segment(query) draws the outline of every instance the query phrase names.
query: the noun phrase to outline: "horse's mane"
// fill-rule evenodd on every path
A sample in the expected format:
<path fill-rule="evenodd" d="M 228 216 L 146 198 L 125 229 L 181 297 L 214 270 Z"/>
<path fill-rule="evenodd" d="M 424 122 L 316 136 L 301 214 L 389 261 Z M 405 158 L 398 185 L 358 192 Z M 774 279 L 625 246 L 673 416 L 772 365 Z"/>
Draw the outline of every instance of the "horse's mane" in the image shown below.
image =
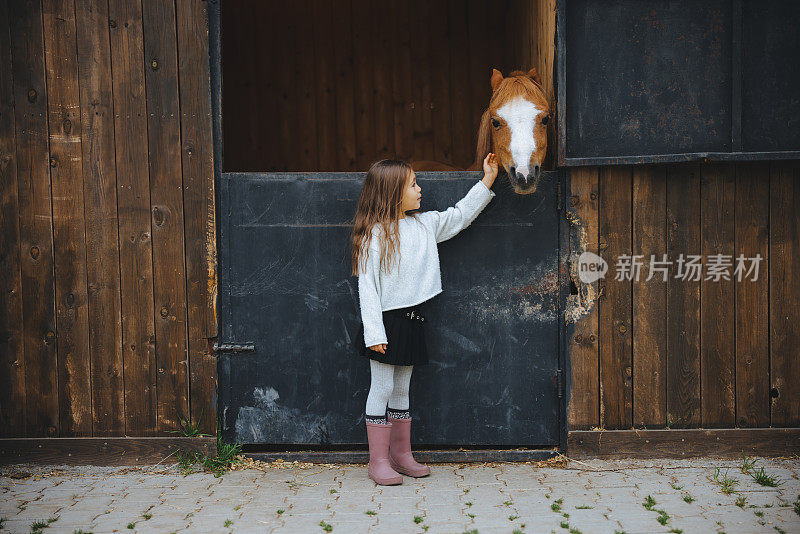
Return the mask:
<path fill-rule="evenodd" d="M 504 97 L 510 97 L 532 93 L 536 94 L 546 101 L 547 99 L 541 84 L 526 72 L 519 70 L 511 72 L 503 81 L 512 80 L 513 83 L 501 83 L 493 93 L 489 104 L 489 108 L 501 95 Z"/>

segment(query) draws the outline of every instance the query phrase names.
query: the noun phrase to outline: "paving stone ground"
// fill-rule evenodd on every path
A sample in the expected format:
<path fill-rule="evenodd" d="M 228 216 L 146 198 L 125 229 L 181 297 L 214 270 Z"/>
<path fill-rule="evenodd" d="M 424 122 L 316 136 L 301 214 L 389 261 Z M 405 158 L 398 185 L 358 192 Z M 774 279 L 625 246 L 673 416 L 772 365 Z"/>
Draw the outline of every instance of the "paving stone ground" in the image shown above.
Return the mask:
<path fill-rule="evenodd" d="M 203 471 L 185 475 L 172 465 L 125 467 L 12 465 L 0 467 L 0 532 L 29 533 L 34 522 L 56 519 L 41 531 L 49 534 L 83 532 L 169 533 L 174 532 L 221 533 L 237 532 L 322 533 L 327 531 L 351 534 L 364 532 L 403 533 L 606 533 L 800 533 L 800 458 L 757 459 L 756 466 L 779 480 L 778 487 L 761 486 L 740 470 L 740 461 L 705 459 L 680 460 L 568 461 L 563 468 L 524 463 L 431 464 L 431 476 L 417 479 L 406 477 L 400 486 L 378 486 L 367 477 L 365 465 L 275 463 L 229 472 L 218 478 Z M 736 481 L 733 493 L 725 494 L 713 477 L 720 481 L 727 477 Z M 655 501 L 648 509 L 643 505 L 649 496 Z"/>

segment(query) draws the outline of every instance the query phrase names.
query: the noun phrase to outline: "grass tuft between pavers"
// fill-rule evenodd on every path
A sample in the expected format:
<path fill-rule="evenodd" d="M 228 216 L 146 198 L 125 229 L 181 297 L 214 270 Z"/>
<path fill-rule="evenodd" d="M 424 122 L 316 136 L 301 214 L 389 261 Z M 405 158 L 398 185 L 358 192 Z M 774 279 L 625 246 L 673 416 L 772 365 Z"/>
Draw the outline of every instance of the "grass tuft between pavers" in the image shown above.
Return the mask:
<path fill-rule="evenodd" d="M 200 463 L 206 471 L 213 473 L 215 477 L 220 477 L 234 465 L 243 462 L 239 455 L 241 451 L 241 445 L 237 443 L 229 444 L 222 441 L 221 419 L 218 419 L 217 424 L 216 455 L 212 457 L 198 451 L 180 450 L 176 452 L 180 471 L 184 474 L 189 474 L 193 472 L 193 466 Z M 193 422 L 180 418 L 181 430 L 172 432 L 181 432 L 186 437 L 212 437 L 208 434 L 203 434 Z"/>

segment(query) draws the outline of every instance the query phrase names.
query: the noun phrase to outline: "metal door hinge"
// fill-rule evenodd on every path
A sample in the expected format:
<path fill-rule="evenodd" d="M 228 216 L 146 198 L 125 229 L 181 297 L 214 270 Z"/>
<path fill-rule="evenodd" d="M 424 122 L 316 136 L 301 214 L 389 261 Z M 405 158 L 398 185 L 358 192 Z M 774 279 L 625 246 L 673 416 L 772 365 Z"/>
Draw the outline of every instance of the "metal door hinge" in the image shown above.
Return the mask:
<path fill-rule="evenodd" d="M 554 374 L 554 381 L 557 391 L 557 395 L 559 399 L 563 398 L 565 391 L 563 369 L 557 369 Z"/>
<path fill-rule="evenodd" d="M 211 349 L 213 354 L 226 353 L 251 352 L 255 351 L 254 343 L 249 342 L 241 343 L 221 343 L 214 342 Z"/>
<path fill-rule="evenodd" d="M 561 211 L 562 198 L 561 183 L 560 178 L 557 184 L 557 211 Z"/>

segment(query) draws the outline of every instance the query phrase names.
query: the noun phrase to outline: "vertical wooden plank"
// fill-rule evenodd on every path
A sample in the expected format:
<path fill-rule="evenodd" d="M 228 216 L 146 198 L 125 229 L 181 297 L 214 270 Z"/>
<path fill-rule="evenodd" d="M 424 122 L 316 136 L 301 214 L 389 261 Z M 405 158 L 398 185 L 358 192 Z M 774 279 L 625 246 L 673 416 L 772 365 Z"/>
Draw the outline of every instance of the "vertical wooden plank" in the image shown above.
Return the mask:
<path fill-rule="evenodd" d="M 737 427 L 768 427 L 770 423 L 769 412 L 769 273 L 768 269 L 769 219 L 769 163 L 742 163 L 736 165 L 735 202 L 735 251 L 731 270 L 735 293 L 735 319 L 736 346 L 735 362 Z M 761 258 L 757 273 L 746 274 L 752 261 L 758 254 Z M 734 273 L 739 255 L 745 256 L 740 280 Z"/>
<path fill-rule="evenodd" d="M 314 32 L 315 53 L 319 60 L 316 66 L 316 100 L 317 116 L 316 121 L 317 127 L 319 164 L 317 168 L 321 171 L 337 171 L 337 153 L 339 149 L 336 136 L 336 98 L 337 94 L 335 64 L 332 57 L 335 44 L 335 29 L 330 22 L 334 20 L 334 6 L 332 0 L 320 0 L 315 3 Z"/>
<path fill-rule="evenodd" d="M 574 336 L 570 339 L 568 349 L 571 371 L 571 383 L 568 416 L 569 430 L 588 430 L 599 426 L 599 366 L 598 293 L 599 281 L 594 281 L 585 293 L 585 297 L 593 300 L 583 304 L 591 310 L 576 322 Z M 599 172 L 598 167 L 581 167 L 569 169 L 573 210 L 580 222 L 577 248 L 570 243 L 570 250 L 598 254 L 599 233 L 598 220 L 599 190 L 598 186 Z M 573 276 L 577 276 L 577 257 L 570 260 L 573 265 Z"/>
<path fill-rule="evenodd" d="M 280 96 L 280 84 L 281 76 L 276 67 L 282 48 L 291 45 L 288 40 L 278 43 L 278 27 L 283 25 L 281 18 L 286 16 L 286 12 L 280 4 L 261 4 L 263 8 L 254 10 L 250 2 L 227 2 L 222 7 L 223 20 L 222 29 L 235 21 L 229 32 L 238 34 L 230 40 L 235 40 L 235 54 L 225 54 L 223 58 L 223 81 L 229 87 L 241 78 L 241 84 L 247 88 L 247 93 L 231 92 L 223 105 L 225 118 L 223 122 L 234 126 L 224 131 L 225 136 L 237 130 L 239 124 L 247 124 L 241 133 L 246 137 L 239 150 L 248 153 L 243 156 L 248 165 L 235 168 L 225 167 L 223 171 L 247 170 L 260 172 L 281 170 L 280 162 L 284 159 L 284 139 L 279 139 L 281 129 L 278 122 L 280 115 L 279 109 L 284 103 Z M 230 46 L 227 32 L 222 36 L 223 51 Z M 232 123 L 228 111 L 232 107 L 237 110 Z M 264 50 L 264 54 L 252 54 L 247 51 Z M 223 15 L 230 11 L 235 11 L 230 16 Z M 233 80 L 229 82 L 229 71 Z M 268 123 L 271 127 L 265 128 Z"/>
<path fill-rule="evenodd" d="M 537 67 L 536 55 L 536 48 L 537 36 L 535 29 L 537 20 L 536 11 L 540 9 L 539 2 L 527 2 L 524 4 L 523 17 L 524 28 L 522 33 L 523 41 L 521 45 L 523 57 L 521 67 L 524 70 L 528 70 L 533 67 Z"/>
<path fill-rule="evenodd" d="M 554 81 L 555 55 L 556 0 L 543 0 L 536 3 L 538 10 L 535 32 L 536 40 L 536 51 L 534 61 L 537 61 L 537 69 L 541 77 L 542 85 L 551 105 L 555 106 Z M 555 112 L 554 106 L 550 111 Z"/>
<path fill-rule="evenodd" d="M 93 436 L 125 435 L 123 367 L 120 298 L 118 230 L 111 67 L 109 44 L 108 3 L 104 0 L 76 0 L 75 10 L 76 16 L 78 74 L 80 93 L 82 135 L 83 179 L 85 195 L 86 257 L 88 288 L 89 345 L 91 356 L 91 384 Z"/>
<path fill-rule="evenodd" d="M 475 140 L 477 144 L 477 133 L 479 129 L 482 114 L 488 107 L 492 92 L 490 82 L 493 67 L 500 69 L 501 65 L 497 64 L 498 58 L 490 58 L 488 49 L 485 45 L 486 21 L 490 19 L 487 7 L 484 1 L 471 1 L 467 3 L 468 15 L 468 36 L 470 44 L 469 80 L 471 92 L 471 131 L 475 133 Z M 474 156 L 476 144 L 472 144 L 473 163 L 481 163 L 474 161 Z"/>
<path fill-rule="evenodd" d="M 642 266 L 638 278 L 633 280 L 633 423 L 635 427 L 663 427 L 666 423 L 666 296 L 667 279 L 657 269 L 650 271 L 651 255 L 656 262 L 662 262 L 666 249 L 666 167 L 658 165 L 633 167 L 633 255 L 641 255 Z"/>
<path fill-rule="evenodd" d="M 450 83 L 451 129 L 453 152 L 452 160 L 454 165 L 460 169 L 467 169 L 473 163 L 475 149 L 477 142 L 477 130 L 472 128 L 471 119 L 472 110 L 470 104 L 472 99 L 470 84 L 470 45 L 468 37 L 467 16 L 467 6 L 465 0 L 451 0 L 449 4 L 450 34 L 449 46 L 450 58 Z"/>
<path fill-rule="evenodd" d="M 148 146 L 150 154 L 150 191 L 153 239 L 154 269 L 154 287 L 158 405 L 158 427 L 161 432 L 180 428 L 180 419 L 188 419 L 188 371 L 184 242 L 182 185 L 174 177 L 182 176 L 177 63 L 177 43 L 174 4 L 171 0 L 143 2 L 143 21 L 146 65 L 145 78 L 148 112 Z"/>
<path fill-rule="evenodd" d="M 374 93 L 373 62 L 374 34 L 371 28 L 372 22 L 371 11 L 375 8 L 373 4 L 366 0 L 353 0 L 352 11 L 354 58 L 356 121 L 355 127 L 356 137 L 356 165 L 359 170 L 366 170 L 374 159 L 375 153 L 375 132 Z"/>
<path fill-rule="evenodd" d="M 119 225 L 120 272 L 126 435 L 150 436 L 156 433 L 157 408 L 152 241 L 151 233 L 147 133 L 147 113 L 144 72 L 145 64 L 141 4 L 122 0 L 109 0 L 109 25 L 111 52 L 118 215 Z"/>
<path fill-rule="evenodd" d="M 432 114 L 431 105 L 431 53 L 429 29 L 430 3 L 425 1 L 418 1 L 413 4 L 411 11 L 411 52 L 415 100 L 414 115 L 414 141 L 413 160 L 430 160 L 434 159 Z"/>
<path fill-rule="evenodd" d="M 521 34 L 522 42 L 520 42 L 522 58 L 520 68 L 526 71 L 533 67 L 537 67 L 534 56 L 537 37 L 535 31 L 536 16 L 535 12 L 539 7 L 539 2 L 523 2 L 522 18 L 523 28 Z"/>
<path fill-rule="evenodd" d="M 797 305 L 796 295 L 800 294 L 800 271 L 794 263 L 800 255 L 800 165 L 796 162 L 776 162 L 771 164 L 770 177 L 770 248 L 769 253 L 770 319 L 771 419 L 772 427 L 800 427 L 800 358 L 797 353 L 800 342 L 800 309 Z"/>
<path fill-rule="evenodd" d="M 681 255 L 700 254 L 700 167 L 694 164 L 668 165 L 667 172 L 667 247 L 668 260 L 672 262 L 667 289 L 667 425 L 678 428 L 695 428 L 700 426 L 700 280 L 693 277 L 677 278 L 677 262 Z"/>
<path fill-rule="evenodd" d="M 371 24 L 374 60 L 374 65 L 372 69 L 373 79 L 375 130 L 374 149 L 375 153 L 374 160 L 394 156 L 394 126 L 393 122 L 394 112 L 392 98 L 393 85 L 391 61 L 392 53 L 390 47 L 394 22 L 391 18 L 391 4 L 383 2 L 377 2 L 373 4 L 371 14 L 372 20 Z"/>
<path fill-rule="evenodd" d="M 23 331 L 21 274 L 20 269 L 20 226 L 19 197 L 17 177 L 17 156 L 15 136 L 13 71 L 9 3 L 4 1 L 0 6 L 0 71 L 4 73 L 0 78 L 0 437 L 23 437 L 25 429 L 25 379 Z"/>
<path fill-rule="evenodd" d="M 556 0 L 539 0 L 534 5 L 535 20 L 534 29 L 534 44 L 535 49 L 532 60 L 541 78 L 543 90 L 549 100 L 551 117 L 555 119 L 556 111 L 556 104 L 554 90 L 555 41 L 556 11 Z M 543 168 L 551 169 L 555 167 L 556 141 L 556 120 L 549 120 L 547 127 L 548 151 Z"/>
<path fill-rule="evenodd" d="M 451 129 L 450 70 L 450 47 L 451 29 L 448 17 L 448 0 L 441 0 L 431 3 L 431 12 L 428 23 L 431 42 L 431 117 L 433 128 L 434 160 L 447 165 L 452 165 L 453 145 L 453 134 Z"/>
<path fill-rule="evenodd" d="M 277 113 L 280 95 L 277 85 L 279 73 L 275 67 L 277 56 L 274 45 L 276 21 L 280 15 L 265 8 L 254 10 L 251 2 L 226 2 L 221 10 L 222 72 L 224 83 L 222 95 L 224 115 L 223 126 L 223 149 L 226 171 L 276 171 L 275 167 L 260 167 L 260 161 L 266 161 L 273 165 L 281 158 L 281 151 Z M 269 51 L 263 54 L 251 53 L 255 50 Z M 263 124 L 271 124 L 272 128 L 263 128 Z"/>
<path fill-rule="evenodd" d="M 524 15 L 525 3 L 519 0 L 510 0 L 507 4 L 507 9 L 501 14 L 503 18 L 502 26 L 507 32 L 504 39 L 499 39 L 501 47 L 502 57 L 502 70 L 506 76 L 512 70 L 523 69 L 522 61 L 523 53 L 522 47 L 524 22 L 522 19 Z M 493 56 L 500 60 L 493 51 Z"/>
<path fill-rule="evenodd" d="M 290 7 L 277 3 L 260 3 L 257 10 L 251 2 L 228 2 L 221 7 L 223 16 L 229 10 L 236 11 L 226 21 L 236 19 L 232 31 L 240 34 L 236 36 L 237 46 L 234 54 L 226 54 L 223 59 L 224 79 L 229 87 L 227 72 L 241 70 L 238 74 L 249 89 L 250 99 L 242 99 L 239 92 L 231 92 L 230 100 L 237 100 L 234 105 L 248 126 L 246 131 L 247 139 L 243 147 L 247 154 L 244 160 L 249 163 L 240 170 L 257 171 L 285 171 L 298 168 L 295 156 L 298 152 L 295 123 L 297 119 L 297 92 L 295 86 L 295 70 L 290 61 L 295 45 L 293 33 L 297 30 L 294 12 Z M 252 54 L 251 50 L 263 50 L 264 54 Z M 270 165 L 264 165 L 265 158 L 269 158 Z M 223 54 L 227 42 L 223 40 Z M 266 124 L 274 125 L 265 129 Z M 223 170 L 236 170 L 231 167 Z"/>
<path fill-rule="evenodd" d="M 526 17 L 530 7 L 530 2 L 518 0 L 513 0 L 509 2 L 509 7 L 506 12 L 505 22 L 504 26 L 509 30 L 509 37 L 505 39 L 504 59 L 508 69 L 513 70 L 521 70 L 525 71 L 529 70 L 532 65 L 528 64 L 530 50 L 527 44 L 526 35 L 530 35 L 528 32 Z"/>
<path fill-rule="evenodd" d="M 53 246 L 55 281 L 60 436 L 86 436 L 92 433 L 92 410 L 88 318 L 86 255 L 82 169 L 80 101 L 77 74 L 76 39 L 74 0 L 43 0 L 42 5 L 45 42 L 45 63 L 47 79 L 48 120 L 53 220 Z"/>
<path fill-rule="evenodd" d="M 15 113 L 15 136 L 17 147 L 17 168 L 21 263 L 26 422 L 25 436 L 57 437 L 59 425 L 56 338 L 51 191 L 49 160 L 48 131 L 42 12 L 40 3 L 18 0 L 9 3 L 10 8 L 12 60 Z"/>
<path fill-rule="evenodd" d="M 602 203 L 599 211 L 600 255 L 609 265 L 601 292 L 605 295 L 600 301 L 598 319 L 600 366 L 600 414 L 601 426 L 606 429 L 630 428 L 632 424 L 632 346 L 631 341 L 632 281 L 616 273 L 616 264 L 621 255 L 631 255 L 631 207 L 632 173 L 629 167 L 601 167 L 599 178 L 599 197 Z"/>
<path fill-rule="evenodd" d="M 337 141 L 338 146 L 337 161 L 338 171 L 349 171 L 356 170 L 356 123 L 354 75 L 353 22 L 351 0 L 336 4 L 337 8 L 334 17 L 335 25 L 342 30 L 337 32 L 334 41 L 334 48 L 336 71 L 336 107 Z"/>
<path fill-rule="evenodd" d="M 188 0 L 177 3 L 178 71 L 180 84 L 181 150 L 183 181 L 184 225 L 186 236 L 186 268 L 187 314 L 190 379 L 191 418 L 201 431 L 216 434 L 216 359 L 209 349 L 208 338 L 216 335 L 216 315 L 214 305 L 217 288 L 216 279 L 216 244 L 212 126 L 206 4 L 203 0 Z"/>
<path fill-rule="evenodd" d="M 391 49 L 393 56 L 392 66 L 393 76 L 394 134 L 395 154 L 402 159 L 408 160 L 413 155 L 413 130 L 415 105 L 412 76 L 409 12 L 411 2 L 392 2 L 392 40 Z"/>
<path fill-rule="evenodd" d="M 532 11 L 536 2 L 522 1 L 517 2 L 516 10 L 518 19 L 516 23 L 518 28 L 518 33 L 516 36 L 516 49 L 510 58 L 513 62 L 511 66 L 517 70 L 527 71 L 534 66 L 531 62 L 531 43 L 533 36 L 531 32 L 531 25 Z"/>
<path fill-rule="evenodd" d="M 296 84 L 294 89 L 297 94 L 297 114 L 294 120 L 297 127 L 294 138 L 288 141 L 296 145 L 298 154 L 296 165 L 292 170 L 307 171 L 318 171 L 319 164 L 317 142 L 317 129 L 316 86 L 318 82 L 316 66 L 318 62 L 315 57 L 313 16 L 315 16 L 311 0 L 297 0 L 291 4 L 296 15 L 297 27 L 293 35 L 294 49 L 291 58 L 292 67 L 295 71 Z"/>
<path fill-rule="evenodd" d="M 295 66 L 292 61 L 295 35 L 298 27 L 296 18 L 297 10 L 293 9 L 291 5 L 283 6 L 273 4 L 270 17 L 266 16 L 267 11 L 264 10 L 263 24 L 268 24 L 270 20 L 281 20 L 281 23 L 274 26 L 273 42 L 275 46 L 271 51 L 271 57 L 274 58 L 275 76 L 278 77 L 279 97 L 277 124 L 279 135 L 276 139 L 279 150 L 279 171 L 286 172 L 298 169 L 299 153 L 297 136 L 299 132 L 297 124 L 297 114 L 298 110 Z"/>
<path fill-rule="evenodd" d="M 514 69 L 513 64 L 505 55 L 504 40 L 496 37 L 505 33 L 506 24 L 506 20 L 505 16 L 507 7 L 504 9 L 500 8 L 495 0 L 483 0 L 484 5 L 483 9 L 488 14 L 483 23 L 484 28 L 482 38 L 483 44 L 487 49 L 491 64 L 498 64 L 505 77 Z M 515 34 L 514 38 L 517 43 L 519 43 L 520 36 Z M 487 31 L 487 27 L 492 29 Z"/>
<path fill-rule="evenodd" d="M 702 167 L 701 198 L 701 228 L 703 263 L 703 272 L 701 288 L 701 420 L 704 428 L 735 427 L 735 347 L 734 282 L 721 276 L 717 277 L 707 271 L 717 257 L 725 261 L 731 261 L 733 255 L 734 233 L 733 217 L 735 213 L 735 177 L 733 165 L 728 164 L 707 164 Z M 729 275 L 733 269 L 728 268 Z"/>

